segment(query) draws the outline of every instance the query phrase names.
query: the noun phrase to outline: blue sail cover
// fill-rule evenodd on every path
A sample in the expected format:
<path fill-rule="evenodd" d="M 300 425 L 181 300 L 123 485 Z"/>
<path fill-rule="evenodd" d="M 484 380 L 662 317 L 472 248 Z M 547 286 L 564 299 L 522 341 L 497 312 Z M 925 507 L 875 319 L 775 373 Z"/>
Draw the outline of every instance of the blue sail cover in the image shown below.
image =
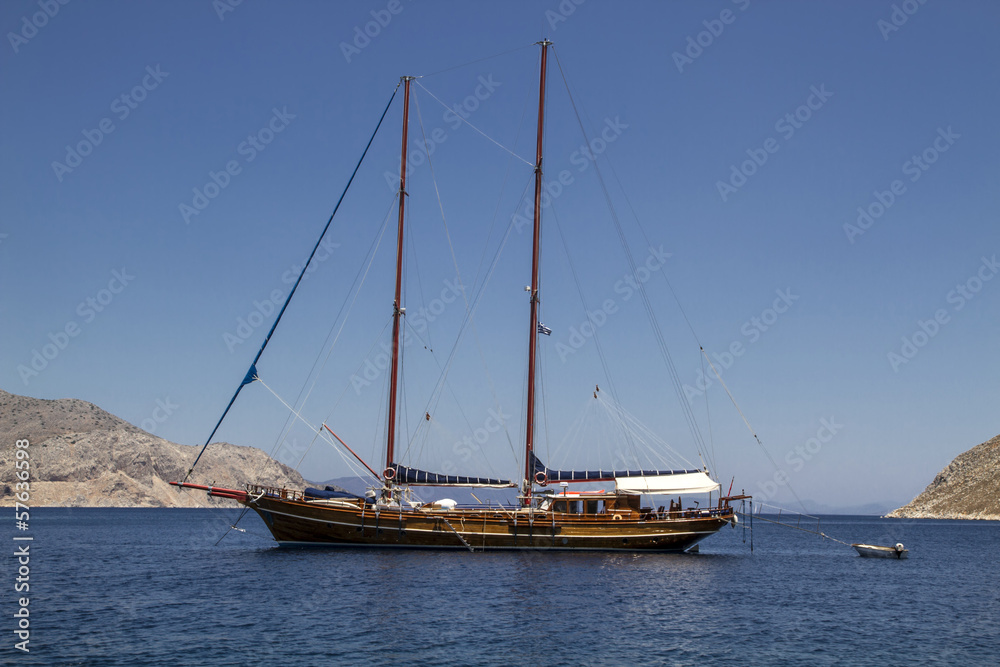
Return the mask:
<path fill-rule="evenodd" d="M 703 472 L 698 469 L 658 470 L 598 470 L 572 471 L 552 470 L 547 468 L 532 452 L 531 458 L 534 481 L 542 484 L 539 480 L 544 474 L 544 483 L 561 482 L 561 481 L 572 482 L 611 481 L 619 478 L 636 477 L 652 477 L 668 475 L 678 475 Z"/>
<path fill-rule="evenodd" d="M 362 499 L 361 496 L 345 491 L 336 490 L 329 486 L 322 490 L 310 487 L 304 489 L 304 494 L 306 498 L 333 499 Z"/>
<path fill-rule="evenodd" d="M 508 480 L 462 476 L 446 475 L 428 472 L 404 466 L 392 462 L 387 469 L 394 471 L 393 481 L 398 484 L 405 484 L 439 486 L 475 486 L 504 488 L 517 486 Z"/>

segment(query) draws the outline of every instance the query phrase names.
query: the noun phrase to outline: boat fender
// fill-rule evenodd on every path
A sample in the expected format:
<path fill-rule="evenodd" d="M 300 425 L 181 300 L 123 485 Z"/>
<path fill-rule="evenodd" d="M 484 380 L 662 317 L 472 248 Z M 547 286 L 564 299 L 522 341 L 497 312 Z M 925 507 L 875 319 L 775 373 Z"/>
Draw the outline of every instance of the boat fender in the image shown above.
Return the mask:
<path fill-rule="evenodd" d="M 542 486 L 546 485 L 548 480 L 547 475 L 544 471 L 535 472 L 534 479 L 536 483 Z"/>
<path fill-rule="evenodd" d="M 618 521 L 622 520 L 622 515 L 617 513 L 613 515 L 612 519 L 616 521 Z"/>
<path fill-rule="evenodd" d="M 731 519 L 731 527 L 735 529 L 736 528 L 738 523 L 738 519 L 737 515 L 734 514 L 732 518 Z"/>
<path fill-rule="evenodd" d="M 383 471 L 383 476 L 385 480 L 390 480 L 394 479 L 396 472 L 394 468 L 388 467 Z"/>

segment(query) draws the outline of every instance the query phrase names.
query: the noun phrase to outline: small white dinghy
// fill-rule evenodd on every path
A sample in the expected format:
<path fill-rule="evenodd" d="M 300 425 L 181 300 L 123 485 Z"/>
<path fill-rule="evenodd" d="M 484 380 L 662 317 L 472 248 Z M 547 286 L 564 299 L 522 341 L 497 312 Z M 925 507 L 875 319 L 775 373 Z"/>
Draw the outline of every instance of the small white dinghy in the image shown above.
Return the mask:
<path fill-rule="evenodd" d="M 908 552 L 902 543 L 897 543 L 894 547 L 890 547 L 855 543 L 850 546 L 855 547 L 860 557 L 877 558 L 904 559 L 908 557 Z"/>

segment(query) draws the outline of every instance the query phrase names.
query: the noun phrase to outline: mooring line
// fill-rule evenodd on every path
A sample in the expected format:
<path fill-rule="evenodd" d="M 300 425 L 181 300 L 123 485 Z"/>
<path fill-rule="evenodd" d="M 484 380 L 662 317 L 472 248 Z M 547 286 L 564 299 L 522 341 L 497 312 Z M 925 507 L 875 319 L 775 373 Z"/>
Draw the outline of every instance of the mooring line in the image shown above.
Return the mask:
<path fill-rule="evenodd" d="M 851 544 L 838 539 L 816 530 L 812 530 L 766 518 L 758 514 L 756 516 L 752 516 L 753 519 L 760 520 L 770 523 L 813 534 L 837 542 L 846 546 L 851 546 Z M 740 512 L 736 512 L 737 515 L 748 516 L 746 513 Z"/>

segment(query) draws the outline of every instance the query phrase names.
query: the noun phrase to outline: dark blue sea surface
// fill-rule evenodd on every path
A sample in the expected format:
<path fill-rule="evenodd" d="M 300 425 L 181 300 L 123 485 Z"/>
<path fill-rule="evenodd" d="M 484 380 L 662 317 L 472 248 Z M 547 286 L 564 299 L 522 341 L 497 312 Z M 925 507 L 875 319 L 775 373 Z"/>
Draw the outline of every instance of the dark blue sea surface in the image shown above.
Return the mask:
<path fill-rule="evenodd" d="M 1 663 L 49 665 L 389 665 L 431 664 L 436 665 L 789 665 L 997 665 L 1000 661 L 1000 523 L 824 516 L 820 529 L 841 540 L 891 545 L 901 540 L 910 550 L 909 561 L 862 559 L 849 547 L 807 533 L 755 521 L 753 554 L 742 527 L 724 530 L 702 543 L 699 555 L 632 554 L 302 549 L 277 548 L 253 514 L 216 546 L 238 511 L 161 509 L 50 509 L 31 512 L 30 653 L 14 650 L 16 558 L 4 558 Z M 5 532 L 9 555 L 14 552 L 12 509 Z"/>

